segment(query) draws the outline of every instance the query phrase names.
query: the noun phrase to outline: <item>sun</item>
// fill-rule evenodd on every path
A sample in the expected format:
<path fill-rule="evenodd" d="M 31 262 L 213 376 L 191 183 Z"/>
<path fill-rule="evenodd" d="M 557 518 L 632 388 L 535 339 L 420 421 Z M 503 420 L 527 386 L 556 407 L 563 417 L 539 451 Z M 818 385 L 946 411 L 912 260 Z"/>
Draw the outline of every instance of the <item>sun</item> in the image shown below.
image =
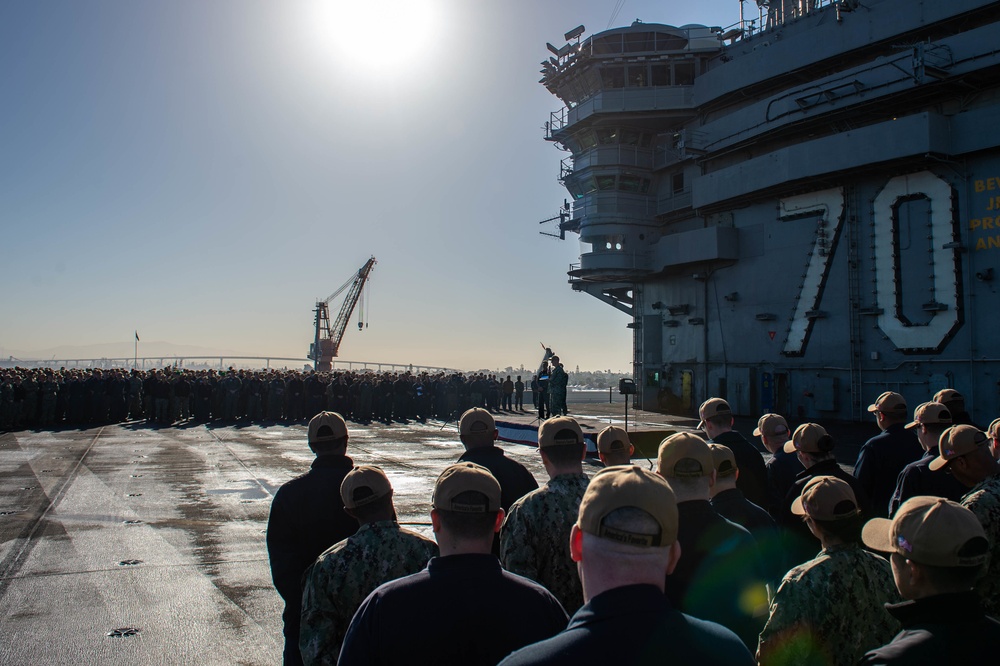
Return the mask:
<path fill-rule="evenodd" d="M 311 0 L 304 17 L 309 42 L 319 57 L 329 58 L 338 71 L 355 78 L 399 78 L 411 75 L 429 56 L 441 32 L 440 0 Z"/>

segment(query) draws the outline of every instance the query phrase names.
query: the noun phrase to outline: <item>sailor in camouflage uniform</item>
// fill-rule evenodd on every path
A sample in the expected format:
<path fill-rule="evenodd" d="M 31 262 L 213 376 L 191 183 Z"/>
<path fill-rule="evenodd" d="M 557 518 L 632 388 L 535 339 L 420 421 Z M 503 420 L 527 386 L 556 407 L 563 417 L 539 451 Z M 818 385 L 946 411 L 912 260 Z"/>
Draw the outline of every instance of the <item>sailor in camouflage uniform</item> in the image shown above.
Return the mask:
<path fill-rule="evenodd" d="M 538 445 L 542 461 L 551 479 L 545 486 L 529 493 L 514 503 L 503 525 L 500 541 L 500 559 L 505 569 L 538 582 L 550 591 L 571 615 L 583 605 L 583 592 L 576 565 L 570 557 L 569 536 L 589 481 L 582 468 L 582 461 L 586 454 L 586 445 L 581 428 L 573 418 L 556 416 L 543 422 L 538 432 Z"/>
<path fill-rule="evenodd" d="M 853 490 L 846 482 L 831 476 L 819 476 L 810 480 L 792 506 L 793 513 L 805 517 L 806 523 L 822 544 L 822 549 L 816 558 L 792 569 L 785 576 L 770 606 L 770 616 L 760 636 L 757 657 L 762 666 L 774 664 L 821 664 L 854 665 L 865 652 L 888 642 L 899 629 L 899 624 L 884 608 L 885 603 L 899 601 L 890 565 L 885 559 L 862 549 L 860 543 L 862 519 Z"/>
<path fill-rule="evenodd" d="M 551 360 L 552 366 L 552 370 L 550 374 L 549 389 L 549 402 L 551 414 L 558 415 L 568 415 L 567 398 L 567 394 L 568 376 L 558 356 L 553 356 Z"/>
<path fill-rule="evenodd" d="M 931 470 L 938 470 L 947 466 L 950 473 L 964 485 L 972 489 L 961 500 L 961 505 L 971 510 L 979 520 L 990 543 L 990 559 L 987 573 L 979 582 L 976 588 L 981 597 L 983 608 L 987 614 L 996 617 L 1000 616 L 1000 463 L 992 455 L 989 436 L 970 425 L 956 425 L 946 430 L 941 436 L 939 444 L 940 455 L 928 465 Z"/>
<path fill-rule="evenodd" d="M 355 534 L 327 549 L 305 573 L 299 644 L 304 664 L 336 664 L 344 637 L 354 613 L 368 595 L 381 584 L 421 571 L 430 559 L 439 555 L 436 542 L 398 526 L 392 500 L 392 488 L 385 474 L 377 467 L 359 466 L 346 475 L 341 486 L 341 495 L 347 513 L 357 518 L 361 526 Z"/>

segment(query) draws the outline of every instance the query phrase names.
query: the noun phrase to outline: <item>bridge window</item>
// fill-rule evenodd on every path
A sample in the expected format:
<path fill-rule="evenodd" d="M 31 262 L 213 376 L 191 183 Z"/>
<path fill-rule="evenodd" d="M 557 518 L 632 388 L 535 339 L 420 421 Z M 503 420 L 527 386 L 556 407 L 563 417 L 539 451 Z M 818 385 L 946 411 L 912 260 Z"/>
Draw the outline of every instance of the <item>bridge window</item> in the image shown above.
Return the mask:
<path fill-rule="evenodd" d="M 625 67 L 604 67 L 601 69 L 602 81 L 602 87 L 605 89 L 617 89 L 625 87 Z"/>
<path fill-rule="evenodd" d="M 593 53 L 597 55 L 606 54 L 617 54 L 622 52 L 622 42 L 620 33 L 599 38 L 592 41 L 592 47 Z"/>
<path fill-rule="evenodd" d="M 672 190 L 673 194 L 681 194 L 684 190 L 684 172 L 679 172 L 671 175 L 672 186 Z"/>
<path fill-rule="evenodd" d="M 602 145 L 612 145 L 617 143 L 618 137 L 618 129 L 599 129 L 596 131 L 598 142 Z"/>
<path fill-rule="evenodd" d="M 624 50 L 626 53 L 647 52 L 651 52 L 655 50 L 655 33 L 649 32 L 633 32 L 624 34 Z"/>
<path fill-rule="evenodd" d="M 669 86 L 671 81 L 670 76 L 670 69 L 668 64 L 657 64 L 651 66 L 651 86 Z"/>
<path fill-rule="evenodd" d="M 593 132 L 587 131 L 578 135 L 577 138 L 583 150 L 589 150 L 597 145 L 597 141 Z"/>
<path fill-rule="evenodd" d="M 687 39 L 672 34 L 662 33 L 656 33 L 656 51 L 679 51 L 686 48 L 688 43 Z"/>
<path fill-rule="evenodd" d="M 648 74 L 646 65 L 632 65 L 627 68 L 627 75 L 628 87 L 645 87 L 647 84 Z"/>
<path fill-rule="evenodd" d="M 595 177 L 598 190 L 606 191 L 615 189 L 616 177 L 613 175 L 599 175 Z"/>
<path fill-rule="evenodd" d="M 622 145 L 636 146 L 646 148 L 650 146 L 652 142 L 652 135 L 635 129 L 623 129 L 621 133 L 621 141 Z"/>
<path fill-rule="evenodd" d="M 618 190 L 625 192 L 645 194 L 649 191 L 650 182 L 648 179 L 632 175 L 622 175 L 619 179 Z"/>
<path fill-rule="evenodd" d="M 674 64 L 674 81 L 675 85 L 693 85 L 695 77 L 695 64 L 692 62 L 678 62 Z"/>

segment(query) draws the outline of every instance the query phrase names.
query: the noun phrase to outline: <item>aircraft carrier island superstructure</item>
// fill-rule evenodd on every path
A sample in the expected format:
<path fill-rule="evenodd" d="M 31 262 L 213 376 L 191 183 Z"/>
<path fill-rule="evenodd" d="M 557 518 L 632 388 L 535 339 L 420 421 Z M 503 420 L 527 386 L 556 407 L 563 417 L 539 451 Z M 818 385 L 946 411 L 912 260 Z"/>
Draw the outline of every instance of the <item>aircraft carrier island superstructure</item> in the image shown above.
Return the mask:
<path fill-rule="evenodd" d="M 546 138 L 572 154 L 562 162 L 559 180 L 571 194 L 558 233 L 578 232 L 583 252 L 569 273 L 571 286 L 632 315 L 637 407 L 689 414 L 709 395 L 725 396 L 743 416 L 775 411 L 797 419 L 862 419 L 867 405 L 885 389 L 901 392 L 912 408 L 946 386 L 961 391 L 975 420 L 983 425 L 1000 414 L 1000 269 L 1000 3 L 981 0 L 772 1 L 746 4 L 755 14 L 730 28 L 637 23 L 584 38 L 580 25 L 543 65 L 541 82 L 565 104 L 546 124 Z"/>

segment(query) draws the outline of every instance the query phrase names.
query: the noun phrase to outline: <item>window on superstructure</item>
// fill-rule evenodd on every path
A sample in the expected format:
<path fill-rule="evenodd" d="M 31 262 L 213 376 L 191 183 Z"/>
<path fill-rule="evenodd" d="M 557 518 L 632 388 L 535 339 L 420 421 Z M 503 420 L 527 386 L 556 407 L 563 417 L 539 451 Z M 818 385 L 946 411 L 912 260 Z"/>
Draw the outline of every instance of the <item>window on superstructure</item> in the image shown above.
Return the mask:
<path fill-rule="evenodd" d="M 621 144 L 623 145 L 638 146 L 640 142 L 641 134 L 638 130 L 630 129 L 622 129 L 621 136 Z"/>
<path fill-rule="evenodd" d="M 592 50 L 595 55 L 617 54 L 622 52 L 622 47 L 621 34 L 615 34 L 592 40 Z"/>
<path fill-rule="evenodd" d="M 694 62 L 678 62 L 674 64 L 673 80 L 675 85 L 693 85 L 695 77 L 695 66 Z"/>
<path fill-rule="evenodd" d="M 577 137 L 582 149 L 587 150 L 594 148 L 597 144 L 597 140 L 593 132 L 587 131 L 582 133 Z"/>
<path fill-rule="evenodd" d="M 651 52 L 655 50 L 655 34 L 651 32 L 632 32 L 624 34 L 624 50 L 626 53 Z"/>
<path fill-rule="evenodd" d="M 644 64 L 642 65 L 630 65 L 627 69 L 627 77 L 628 87 L 646 87 L 648 78 L 647 66 Z"/>
<path fill-rule="evenodd" d="M 577 200 L 582 198 L 584 195 L 584 183 L 579 182 L 576 178 L 570 177 L 564 180 L 564 185 L 573 198 Z"/>
<path fill-rule="evenodd" d="M 655 49 L 660 52 L 667 51 L 679 51 L 685 49 L 687 45 L 687 39 L 670 34 L 664 33 L 657 33 Z"/>
<path fill-rule="evenodd" d="M 619 176 L 618 188 L 620 191 L 632 193 L 646 194 L 648 192 L 650 183 L 649 179 L 638 177 L 640 176 L 628 175 Z"/>
<path fill-rule="evenodd" d="M 616 178 L 614 175 L 599 175 L 595 177 L 597 189 L 602 191 L 615 190 Z"/>
<path fill-rule="evenodd" d="M 666 64 L 655 64 L 650 67 L 651 75 L 650 81 L 652 86 L 667 86 L 671 85 L 670 72 L 670 67 Z"/>
<path fill-rule="evenodd" d="M 617 66 L 619 67 L 605 67 L 601 69 L 602 83 L 603 89 L 619 89 L 625 87 L 625 67 Z"/>
<path fill-rule="evenodd" d="M 684 189 L 684 176 L 683 172 L 679 172 L 672 175 L 671 179 L 672 189 L 673 194 L 678 194 L 683 193 Z"/>
<path fill-rule="evenodd" d="M 596 130 L 598 143 L 602 145 L 612 145 L 618 143 L 618 132 L 617 128 L 611 128 L 609 129 L 600 129 Z"/>

